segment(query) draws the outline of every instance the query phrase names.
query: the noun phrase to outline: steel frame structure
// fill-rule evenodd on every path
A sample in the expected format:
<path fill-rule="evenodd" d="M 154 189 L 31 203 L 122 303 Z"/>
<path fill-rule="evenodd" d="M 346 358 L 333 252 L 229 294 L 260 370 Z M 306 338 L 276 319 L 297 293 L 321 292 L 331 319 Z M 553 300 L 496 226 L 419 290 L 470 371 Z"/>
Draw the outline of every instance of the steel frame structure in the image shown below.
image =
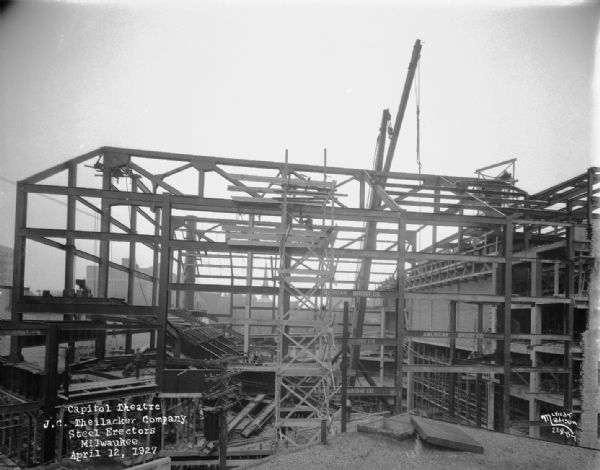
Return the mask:
<path fill-rule="evenodd" d="M 332 318 L 343 301 L 383 296 L 379 287 L 385 280 L 394 279 L 393 298 L 399 306 L 395 365 L 400 381 L 404 373 L 432 372 L 494 374 L 501 378 L 503 410 L 510 408 L 511 374 L 517 371 L 533 374 L 548 372 L 563 374 L 567 384 L 572 382 L 571 355 L 575 303 L 583 299 L 572 281 L 585 270 L 575 255 L 596 213 L 600 168 L 591 168 L 581 176 L 533 195 L 501 180 L 343 168 L 103 147 L 31 176 L 17 184 L 12 319 L 3 329 L 22 328 L 24 314 L 64 313 L 73 324 L 137 327 L 156 329 L 157 359 L 156 381 L 160 391 L 165 371 L 171 367 L 167 352 L 168 314 L 174 308 L 193 309 L 194 293 L 214 292 L 231 297 L 230 323 L 242 325 L 247 351 L 255 328 L 269 327 L 278 338 L 278 359 L 271 370 L 279 370 L 280 417 L 283 390 L 299 399 L 294 407 L 307 405 L 301 379 L 288 388 L 282 383 L 290 341 L 319 359 L 291 328 L 308 328 L 291 316 L 290 294 L 320 308 L 315 298 L 327 298 L 325 317 Z M 497 306 L 498 328 L 495 333 L 477 332 L 479 338 L 497 340 L 502 360 L 495 364 L 404 364 L 403 343 L 423 333 L 408 330 L 403 321 L 407 301 L 434 298 L 452 305 L 461 302 Z M 52 298 L 25 296 L 26 248 L 31 241 L 64 252 L 65 295 Z M 535 284 L 526 295 L 513 295 L 513 267 L 526 264 L 534 271 L 557 260 L 543 258 L 549 248 L 563 249 L 560 266 L 567 279 L 560 296 L 545 296 Z M 534 308 L 552 303 L 567 308 L 565 334 L 549 335 L 538 333 L 511 334 L 512 308 Z M 557 339 L 565 343 L 563 366 L 513 366 L 510 343 L 518 338 L 534 345 Z M 423 290 L 429 283 L 446 281 L 452 276 L 477 276 L 492 271 L 497 282 L 493 293 L 434 293 Z M 31 198 L 39 193 L 66 200 L 66 219 L 61 228 L 43 227 L 27 217 Z M 73 296 L 76 257 L 98 265 L 99 279 L 92 298 Z M 126 272 L 129 283 L 125 301 L 110 298 L 109 280 L 116 270 Z M 271 298 L 277 318 L 262 319 L 253 308 L 253 294 Z M 151 282 L 153 292 L 148 305 L 136 305 L 133 292 L 135 282 Z M 329 337 L 329 330 L 313 319 L 309 327 L 317 331 L 308 342 L 311 346 Z M 91 211 L 100 218 L 97 229 L 80 222 L 79 210 Z M 290 279 L 309 257 L 310 278 L 294 283 Z M 473 249 L 490 232 L 498 240 L 498 249 Z M 124 244 L 130 257 L 126 267 L 114 260 L 119 244 Z M 136 269 L 144 250 L 153 269 L 152 276 Z M 309 218 L 322 230 L 335 219 L 334 229 L 326 235 L 306 228 Z M 354 337 L 363 336 L 359 304 L 354 314 Z M 233 318 L 234 300 L 243 297 L 244 319 Z M 571 387 L 565 387 L 564 407 L 572 410 Z M 281 267 L 270 280 L 263 275 L 269 265 Z M 19 336 L 10 344 L 13 358 L 19 357 Z M 397 411 L 402 409 L 401 381 L 397 385 Z M 373 206 L 366 197 L 369 190 L 381 202 Z M 98 243 L 98 253 L 84 248 L 92 240 Z M 509 413 L 504 413 L 503 430 L 510 427 Z M 451 231 L 452 235 L 438 240 L 441 230 Z M 101 334 L 96 352 L 103 355 Z M 421 237 L 431 238 L 431 243 L 420 244 Z M 320 407 L 313 416 L 327 416 Z M 328 241 L 315 249 L 315 240 Z M 459 334 L 451 322 L 450 335 Z M 215 263 L 222 267 L 216 274 L 212 268 Z M 292 236 L 306 237 L 304 244 Z"/>

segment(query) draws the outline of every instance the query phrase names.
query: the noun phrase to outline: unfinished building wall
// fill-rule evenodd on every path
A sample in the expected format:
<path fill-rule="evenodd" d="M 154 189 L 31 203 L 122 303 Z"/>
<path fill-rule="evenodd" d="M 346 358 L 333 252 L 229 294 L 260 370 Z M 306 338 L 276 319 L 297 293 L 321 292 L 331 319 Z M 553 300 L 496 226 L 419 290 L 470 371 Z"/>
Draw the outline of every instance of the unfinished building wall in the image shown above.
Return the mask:
<path fill-rule="evenodd" d="M 582 413 L 580 423 L 580 445 L 593 448 L 600 448 L 599 432 L 600 424 L 600 373 L 599 369 L 600 353 L 600 274 L 598 270 L 598 256 L 600 252 L 600 223 L 595 220 L 593 246 L 596 259 L 594 272 L 592 276 L 589 294 L 589 319 L 587 331 L 583 334 L 584 354 L 582 369 L 583 382 L 582 397 Z"/>

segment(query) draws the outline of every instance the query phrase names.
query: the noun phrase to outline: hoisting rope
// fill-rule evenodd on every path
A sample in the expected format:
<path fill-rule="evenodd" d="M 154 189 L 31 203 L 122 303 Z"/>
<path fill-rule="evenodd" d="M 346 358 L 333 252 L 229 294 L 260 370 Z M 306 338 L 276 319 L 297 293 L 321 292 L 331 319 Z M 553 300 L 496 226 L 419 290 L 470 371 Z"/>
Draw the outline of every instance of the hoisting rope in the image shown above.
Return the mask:
<path fill-rule="evenodd" d="M 422 166 L 420 155 L 420 115 L 421 71 L 421 62 L 419 61 L 417 65 L 417 74 L 415 86 L 416 118 L 416 157 L 418 168 L 419 176 L 421 176 Z M 421 247 L 421 235 L 422 231 L 419 229 L 417 240 L 419 250 Z M 419 185 L 423 185 L 423 180 L 419 178 Z M 421 213 L 421 204 L 419 206 L 418 212 Z M 419 204 L 422 198 L 419 198 Z"/>
<path fill-rule="evenodd" d="M 421 176 L 422 164 L 420 156 L 420 94 L 421 90 L 420 89 L 421 85 L 420 81 L 421 73 L 421 63 L 419 62 L 417 66 L 417 78 L 415 86 L 416 108 L 416 156 L 419 174 Z"/>

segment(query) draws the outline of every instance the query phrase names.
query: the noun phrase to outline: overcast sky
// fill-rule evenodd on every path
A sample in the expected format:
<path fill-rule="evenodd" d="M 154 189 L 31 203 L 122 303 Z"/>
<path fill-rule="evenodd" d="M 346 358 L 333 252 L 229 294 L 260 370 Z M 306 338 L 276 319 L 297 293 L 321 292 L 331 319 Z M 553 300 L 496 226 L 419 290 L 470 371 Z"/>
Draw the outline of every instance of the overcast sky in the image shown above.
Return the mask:
<path fill-rule="evenodd" d="M 531 193 L 585 171 L 592 163 L 592 82 L 600 2 L 542 2 L 544 7 L 522 1 L 470 2 L 418 2 L 365 1 L 255 2 L 84 2 L 18 1 L 4 10 L 0 19 L 0 244 L 13 245 L 14 181 L 103 145 L 264 160 L 281 161 L 287 147 L 292 162 L 322 163 L 323 148 L 328 148 L 328 165 L 371 168 L 381 111 L 388 107 L 395 117 L 414 42 L 418 37 L 423 43 L 420 74 L 421 102 L 421 154 L 423 172 L 467 176 L 475 169 L 507 158 L 518 157 L 517 176 L 521 187 Z M 411 96 L 392 170 L 416 172 L 415 94 Z"/>

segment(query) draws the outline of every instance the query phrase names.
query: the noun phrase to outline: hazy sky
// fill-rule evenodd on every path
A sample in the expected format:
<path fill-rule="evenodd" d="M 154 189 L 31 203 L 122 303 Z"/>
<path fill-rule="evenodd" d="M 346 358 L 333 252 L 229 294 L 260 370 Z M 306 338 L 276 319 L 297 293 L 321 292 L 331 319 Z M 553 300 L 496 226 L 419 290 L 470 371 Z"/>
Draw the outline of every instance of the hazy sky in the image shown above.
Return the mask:
<path fill-rule="evenodd" d="M 436 2 L 346 1 L 276 2 L 259 1 L 193 2 L 50 2 L 18 1 L 0 14 L 0 244 L 13 246 L 14 188 L 11 182 L 103 145 L 199 154 L 281 161 L 287 147 L 292 162 L 322 163 L 323 147 L 327 147 L 329 165 L 370 168 L 382 110 L 388 107 L 395 117 L 415 39 L 424 41 L 421 62 L 421 155 L 424 172 L 468 176 L 475 168 L 516 156 L 519 186 L 531 193 L 583 172 L 592 162 L 592 81 L 600 2 L 537 2 L 551 6 L 539 7 L 523 2 Z M 411 96 L 392 170 L 417 172 L 415 152 L 415 98 Z"/>

